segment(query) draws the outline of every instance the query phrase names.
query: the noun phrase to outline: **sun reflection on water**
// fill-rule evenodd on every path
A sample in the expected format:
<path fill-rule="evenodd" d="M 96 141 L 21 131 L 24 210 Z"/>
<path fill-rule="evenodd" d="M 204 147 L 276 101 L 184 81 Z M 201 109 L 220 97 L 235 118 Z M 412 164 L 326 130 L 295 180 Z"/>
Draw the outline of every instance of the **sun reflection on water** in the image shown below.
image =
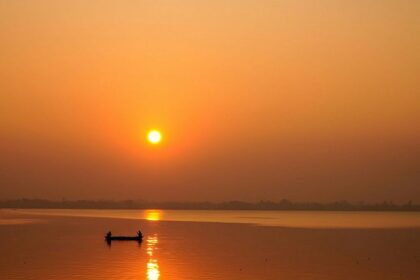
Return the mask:
<path fill-rule="evenodd" d="M 156 258 L 154 256 L 154 251 L 157 249 L 156 246 L 158 243 L 158 238 L 157 234 L 156 234 L 152 236 L 148 236 L 146 241 L 147 249 L 147 254 L 149 257 L 149 259 L 147 263 L 147 272 L 146 272 L 148 280 L 158 280 L 160 276 L 160 272 L 158 262 Z"/>
<path fill-rule="evenodd" d="M 146 210 L 145 213 L 145 219 L 149 221 L 157 221 L 161 220 L 161 211 L 159 210 Z"/>

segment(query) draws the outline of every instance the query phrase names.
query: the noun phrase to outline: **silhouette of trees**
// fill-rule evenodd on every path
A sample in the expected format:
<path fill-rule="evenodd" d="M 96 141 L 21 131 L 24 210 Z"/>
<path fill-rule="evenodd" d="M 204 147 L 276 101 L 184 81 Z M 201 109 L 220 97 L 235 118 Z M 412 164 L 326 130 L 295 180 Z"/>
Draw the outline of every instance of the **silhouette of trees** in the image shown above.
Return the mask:
<path fill-rule="evenodd" d="M 414 204 L 411 200 L 404 204 L 396 204 L 391 201 L 386 201 L 379 203 L 370 203 L 360 202 L 352 203 L 344 200 L 327 203 L 311 202 L 295 202 L 285 199 L 277 201 L 271 201 L 265 200 L 254 203 L 241 201 L 211 202 L 155 202 L 127 200 L 118 201 L 108 200 L 64 200 L 58 201 L 39 199 L 18 199 L 14 200 L 6 200 L 0 201 L 0 208 L 27 208 L 44 209 L 149 209 L 153 208 L 157 209 L 210 210 L 306 210 L 329 211 L 420 211 L 420 204 Z"/>

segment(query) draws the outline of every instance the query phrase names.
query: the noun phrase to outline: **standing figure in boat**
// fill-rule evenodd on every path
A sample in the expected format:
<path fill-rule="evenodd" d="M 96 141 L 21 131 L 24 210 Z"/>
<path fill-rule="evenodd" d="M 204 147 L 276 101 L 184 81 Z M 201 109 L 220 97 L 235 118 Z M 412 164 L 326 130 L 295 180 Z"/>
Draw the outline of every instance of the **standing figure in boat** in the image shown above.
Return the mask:
<path fill-rule="evenodd" d="M 140 241 L 141 240 L 143 239 L 143 235 L 141 231 L 139 230 L 137 233 L 137 235 Z"/>
<path fill-rule="evenodd" d="M 106 239 L 108 240 L 111 239 L 112 234 L 110 230 L 106 235 Z"/>

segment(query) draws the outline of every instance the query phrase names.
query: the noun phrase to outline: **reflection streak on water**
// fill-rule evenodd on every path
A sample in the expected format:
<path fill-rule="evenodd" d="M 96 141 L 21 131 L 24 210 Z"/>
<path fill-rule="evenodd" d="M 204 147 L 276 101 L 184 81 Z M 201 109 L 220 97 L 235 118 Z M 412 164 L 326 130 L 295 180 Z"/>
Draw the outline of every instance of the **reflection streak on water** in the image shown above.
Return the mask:
<path fill-rule="evenodd" d="M 161 211 L 159 210 L 146 210 L 145 212 L 145 216 L 146 220 L 151 221 L 157 221 L 161 220 Z"/>
<path fill-rule="evenodd" d="M 155 280 L 159 279 L 160 275 L 159 267 L 157 259 L 154 256 L 154 251 L 156 250 L 156 246 L 158 243 L 158 238 L 157 234 L 156 234 L 152 236 L 148 236 L 146 241 L 147 245 L 147 254 L 149 257 L 149 259 L 147 263 L 147 272 L 146 272 L 148 280 Z"/>

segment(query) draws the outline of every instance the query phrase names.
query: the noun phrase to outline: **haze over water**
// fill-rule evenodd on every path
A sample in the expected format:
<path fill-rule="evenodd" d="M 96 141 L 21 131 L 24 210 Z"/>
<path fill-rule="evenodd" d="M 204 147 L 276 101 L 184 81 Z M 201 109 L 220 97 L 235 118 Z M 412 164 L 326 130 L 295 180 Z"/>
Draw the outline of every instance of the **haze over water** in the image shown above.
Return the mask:
<path fill-rule="evenodd" d="M 333 200 L 406 202 L 420 200 L 419 149 L 420 133 L 418 122 L 420 115 L 419 82 L 420 46 L 420 1 L 410 0 L 280 0 L 203 0 L 128 0 L 114 1 L 92 0 L 53 0 L 31 1 L 0 0 L 0 171 L 0 199 L 17 198 L 72 199 L 139 199 L 159 201 L 203 201 L 288 199 L 303 201 L 329 201 Z M 147 142 L 147 132 L 155 128 L 163 134 L 161 144 L 153 145 Z"/>
<path fill-rule="evenodd" d="M 420 210 L 420 0 L 4 0 L 0 1 L 0 204 L 10 208 L 49 205 L 116 208 L 120 205 L 132 209 L 146 201 L 171 205 L 220 205 L 257 204 L 265 209 L 287 206 L 317 205 L 321 209 L 353 209 Z M 373 280 L 420 280 L 420 224 L 418 212 L 223 211 L 11 210 L 0 209 L 0 279 L 15 280 L 125 279 L 170 280 L 190 279 L 263 280 Z M 110 230 L 127 242 L 106 242 L 103 236 Z M 144 232 L 143 243 L 131 242 L 139 228 Z"/>

